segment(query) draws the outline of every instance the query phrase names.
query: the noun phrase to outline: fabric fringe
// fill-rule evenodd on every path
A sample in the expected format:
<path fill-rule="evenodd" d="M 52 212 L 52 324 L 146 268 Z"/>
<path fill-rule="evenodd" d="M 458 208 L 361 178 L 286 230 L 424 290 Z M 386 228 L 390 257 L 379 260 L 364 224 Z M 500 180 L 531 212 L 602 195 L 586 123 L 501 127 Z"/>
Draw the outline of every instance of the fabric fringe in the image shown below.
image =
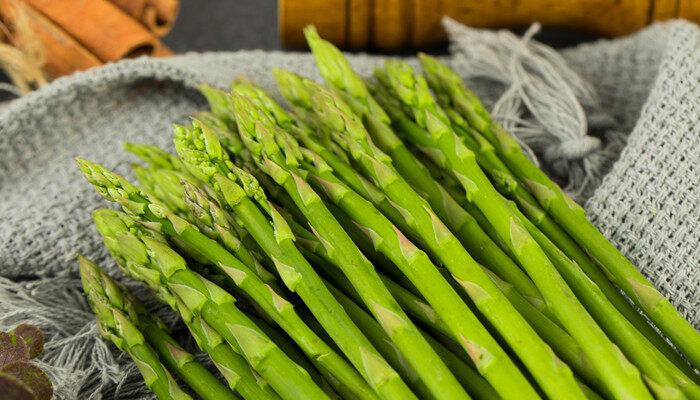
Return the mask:
<path fill-rule="evenodd" d="M 506 30 L 492 31 L 469 28 L 449 18 L 444 18 L 443 23 L 451 39 L 452 65 L 466 80 L 486 80 L 504 88 L 490 108 L 495 119 L 516 136 L 536 163 L 539 158 L 543 167 L 561 180 L 566 189 L 576 200 L 585 201 L 600 183 L 624 144 L 624 134 L 608 130 L 615 122 L 601 108 L 593 87 L 567 65 L 561 55 L 551 48 L 532 39 L 542 28 L 536 22 L 520 38 Z"/>
<path fill-rule="evenodd" d="M 138 371 L 127 355 L 113 350 L 113 345 L 101 339 L 97 331 L 94 315 L 83 297 L 80 279 L 66 276 L 60 276 L 17 283 L 5 278 L 0 277 L 0 330 L 6 331 L 22 322 L 34 324 L 42 330 L 46 338 L 45 350 L 36 362 L 49 376 L 53 384 L 55 400 L 68 400 L 83 399 L 88 400 L 108 398 L 150 399 L 154 397 L 148 392 Z"/>

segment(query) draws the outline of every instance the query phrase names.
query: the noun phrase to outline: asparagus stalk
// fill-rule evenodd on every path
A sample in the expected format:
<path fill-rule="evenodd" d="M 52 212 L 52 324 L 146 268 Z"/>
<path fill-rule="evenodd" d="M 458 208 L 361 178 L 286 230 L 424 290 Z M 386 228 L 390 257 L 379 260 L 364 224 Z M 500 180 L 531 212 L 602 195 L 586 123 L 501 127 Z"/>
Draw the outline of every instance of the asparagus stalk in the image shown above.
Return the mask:
<path fill-rule="evenodd" d="M 384 357 L 401 375 L 419 397 L 423 399 L 436 399 L 432 392 L 425 384 L 391 339 L 386 333 L 383 328 L 375 319 L 337 289 L 327 282 L 326 285 L 334 296 L 340 303 L 355 323 L 362 329 L 378 350 Z M 469 398 L 466 394 L 463 398 Z"/>
<path fill-rule="evenodd" d="M 603 269 L 607 276 L 631 298 L 687 357 L 695 367 L 700 366 L 700 334 L 692 326 L 654 286 L 635 267 L 586 217 L 584 210 L 577 204 L 554 182 L 526 157 L 519 145 L 500 125 L 493 121 L 475 94 L 470 91 L 456 74 L 443 64 L 432 58 L 421 55 L 423 68 L 435 91 L 446 98 L 454 108 L 468 120 L 470 124 L 493 145 L 501 158 L 528 188 L 540 204 Z"/>
<path fill-rule="evenodd" d="M 81 169 L 89 182 L 93 184 L 98 192 L 109 200 L 119 202 L 124 210 L 142 220 L 151 227 L 157 228 L 169 237 L 188 244 L 199 251 L 201 255 L 207 256 L 229 276 L 252 298 L 282 325 L 291 321 L 303 328 L 303 323 L 294 312 L 292 306 L 268 287 L 252 272 L 218 244 L 199 232 L 194 226 L 163 207 L 150 203 L 139 190 L 122 177 L 107 170 L 103 167 L 84 160 L 78 160 Z M 246 357 L 256 370 L 260 372 L 259 368 L 268 368 L 264 371 L 271 374 L 270 378 L 276 379 L 275 383 L 266 378 L 277 392 L 284 397 L 300 391 L 307 392 L 311 396 L 316 396 L 318 388 L 306 379 L 295 374 L 289 375 L 291 380 L 285 384 L 277 368 L 270 369 L 261 354 L 251 353 L 257 358 L 252 361 Z M 312 354 L 327 355 L 332 361 L 334 353 L 307 328 L 308 332 L 301 331 L 303 340 L 307 347 L 320 352 Z M 210 320 L 204 319 L 232 344 L 236 345 L 234 336 L 226 326 L 226 321 L 214 318 Z M 206 308 L 214 315 L 219 314 L 224 317 L 237 318 L 238 323 L 234 327 L 247 328 L 242 333 L 250 333 L 248 317 L 241 317 L 236 314 L 229 316 L 215 308 Z M 227 294 L 222 301 L 233 303 L 233 298 Z M 196 305 L 192 312 L 201 312 L 201 305 Z M 199 285 L 198 281 L 191 277 L 192 285 Z M 250 350 L 262 351 L 271 346 L 266 346 L 261 349 L 255 348 Z M 286 364 L 283 359 L 279 367 L 284 368 Z M 280 358 L 273 350 L 272 358 Z M 286 389 L 280 389 L 277 385 L 287 385 Z M 189 277 L 193 272 L 186 270 Z M 267 343 L 266 337 L 262 344 Z"/>
<path fill-rule="evenodd" d="M 339 290 L 330 286 L 333 293 L 356 323 L 365 330 L 383 353 L 387 359 L 407 376 L 415 374 L 403 359 L 400 354 L 375 320 L 352 300 Z M 453 374 L 458 377 L 466 390 L 477 399 L 499 399 L 498 395 L 488 382 L 462 360 L 451 352 L 436 340 L 426 333 L 421 331 L 425 339 L 448 365 Z M 416 386 L 416 391 L 424 398 L 435 398 L 426 390 Z M 414 384 L 419 385 L 420 381 Z"/>
<path fill-rule="evenodd" d="M 603 392 L 606 390 L 578 345 L 566 332 L 523 297 L 512 285 L 504 281 L 492 272 L 484 268 L 485 271 L 513 305 L 535 330 L 571 368 L 580 377 L 588 384 Z M 452 348 L 459 346 L 453 343 L 454 337 L 448 328 L 429 304 L 414 294 L 418 292 L 414 289 L 408 290 L 404 287 L 411 282 L 404 282 L 400 285 L 387 276 L 381 275 L 383 282 L 407 314 L 440 335 L 453 344 Z M 328 268 L 323 270 L 327 277 L 347 294 L 353 294 L 353 289 L 335 270 Z M 319 242 L 312 238 L 303 240 L 305 249 L 314 254 L 305 255 L 308 258 L 313 257 L 322 258 L 319 262 L 323 262 L 326 257 Z M 353 228 L 352 222 L 342 210 L 332 209 L 333 213 L 343 225 Z M 392 272 L 396 270 L 396 266 L 383 263 L 383 271 Z M 360 243 L 363 238 L 358 235 L 351 235 L 356 243 Z M 362 246 L 363 250 L 371 254 L 373 249 Z M 588 396 L 590 389 L 583 387 L 584 394 Z M 448 272 L 441 270 L 446 278 L 450 278 Z M 302 228 L 301 237 L 307 237 Z M 452 280 L 452 287 L 459 286 Z M 354 229 L 349 229 L 349 233 L 353 233 Z M 396 272 L 391 274 L 397 276 Z"/>
<path fill-rule="evenodd" d="M 410 137 L 440 164 L 455 174 L 465 190 L 467 199 L 473 202 L 487 218 L 503 241 L 509 246 L 519 262 L 525 269 L 560 322 L 582 348 L 610 391 L 617 398 L 627 398 L 635 396 L 642 398 L 651 398 L 641 379 L 639 371 L 624 358 L 576 298 L 544 252 L 526 230 L 517 217 L 503 200 L 476 163 L 474 153 L 467 148 L 451 129 L 448 118 L 432 97 L 423 78 L 415 75 L 411 67 L 403 63 L 390 61 L 385 64 L 385 68 L 376 71 L 376 75 L 401 101 L 412 114 L 416 123 L 427 131 L 422 137 Z"/>
<path fill-rule="evenodd" d="M 180 299 L 176 298 L 177 305 L 176 307 L 199 347 L 208 354 L 227 382 L 230 388 L 238 393 L 246 400 L 260 400 L 265 399 L 274 400 L 280 398 L 268 383 L 252 369 L 244 357 L 235 352 L 225 339 L 199 316 L 191 312 Z M 286 350 L 285 355 L 289 356 Z"/>
<path fill-rule="evenodd" d="M 604 392 L 605 388 L 590 366 L 577 343 L 562 329 L 521 296 L 510 284 L 497 277 L 493 272 L 485 270 L 518 311 L 524 316 L 537 332 L 574 371 L 579 377 L 583 378 L 585 382 Z M 454 338 L 449 330 L 430 305 L 410 291 L 388 278 L 382 275 L 383 282 L 402 307 L 410 316 L 451 342 Z M 352 298 L 355 298 L 352 287 L 333 269 L 327 267 L 324 271 L 330 280 Z M 311 243 L 307 248 L 312 252 L 320 248 L 320 244 Z M 319 262 L 323 262 L 324 254 L 318 251 L 317 257 L 322 258 Z M 342 215 L 342 211 L 335 211 L 333 215 Z M 582 388 L 587 396 L 590 389 Z"/>
<path fill-rule="evenodd" d="M 285 354 L 309 374 L 314 382 L 332 399 L 337 399 L 340 392 L 344 397 L 355 398 L 354 394 L 339 382 L 331 386 L 328 380 L 318 371 L 324 367 L 315 359 L 309 359 L 287 334 L 273 327 L 274 322 L 261 311 L 259 307 L 240 291 L 230 279 L 212 268 L 205 265 L 193 265 L 195 271 L 230 292 L 237 300 L 237 304 L 259 328 L 279 346 Z M 323 334 L 323 328 L 317 323 L 312 315 L 301 305 L 296 303 L 297 312 L 310 328 L 319 333 L 326 342 L 333 345 L 332 340 Z"/>
<path fill-rule="evenodd" d="M 321 377 L 316 369 L 322 370 L 326 367 L 315 358 L 310 359 L 313 365 L 310 364 L 308 359 L 303 355 L 295 344 L 285 335 L 278 332 L 263 320 L 250 315 L 251 319 L 269 336 L 273 339 L 278 346 L 294 361 L 311 374 L 315 382 L 324 389 L 329 396 L 336 396 L 334 389 L 343 395 L 346 398 L 355 398 L 352 388 L 349 388 L 340 381 L 333 382 L 333 388 L 328 387 L 328 380 Z M 240 291 L 230 279 L 206 268 L 202 268 L 207 270 L 205 276 L 220 282 L 227 288 L 235 293 Z M 303 306 L 297 311 L 302 319 L 309 325 L 311 329 L 321 334 L 324 333 L 323 329 L 314 318 Z M 259 316 L 264 317 L 260 312 L 259 308 L 253 302 L 251 305 Z M 332 372 L 326 371 L 325 376 L 332 376 Z M 329 343 L 333 344 L 331 339 L 324 337 Z"/>
<path fill-rule="evenodd" d="M 429 203 L 436 213 L 459 238 L 470 253 L 477 254 L 480 262 L 488 264 L 505 279 L 512 283 L 528 299 L 537 307 L 544 310 L 545 304 L 539 292 L 527 276 L 488 236 L 479 226 L 475 219 L 470 215 L 432 178 L 423 165 L 418 162 L 389 127 L 383 122 L 368 113 L 368 109 L 363 110 L 359 102 L 349 98 L 351 104 L 355 104 L 354 110 L 360 115 L 365 115 L 366 124 L 380 148 L 387 151 L 398 171 Z M 381 212 L 404 231 L 411 232 L 402 213 L 395 208 L 391 200 L 379 189 L 360 175 L 349 165 L 338 156 L 328 149 L 327 145 L 319 143 L 305 130 L 297 130 L 299 135 L 306 146 L 318 154 L 331 166 L 338 177 L 366 199 L 372 201 Z M 314 83 L 289 72 L 276 70 L 275 74 L 283 94 L 291 104 L 295 104 L 296 109 L 303 108 L 308 116 L 313 112 L 310 87 L 315 87 Z"/>
<path fill-rule="evenodd" d="M 298 166 L 303 160 L 304 148 L 299 148 L 295 140 L 277 126 L 267 112 L 273 113 L 280 107 L 263 92 L 250 84 L 236 84 L 233 89 L 249 93 L 248 98 L 234 93 L 233 100 L 239 130 L 249 150 L 258 160 L 259 167 L 285 189 L 305 216 L 313 232 L 321 241 L 327 254 L 331 257 L 357 290 L 363 301 L 421 380 L 431 391 L 433 398 L 461 398 L 467 394 L 403 311 L 382 283 L 370 261 L 363 255 L 324 204 L 320 197 L 301 176 Z M 257 106 L 249 99 L 256 99 Z"/>
<path fill-rule="evenodd" d="M 148 388 L 160 399 L 164 400 L 177 399 L 192 399 L 179 386 L 162 363 L 154 349 L 147 342 L 143 335 L 132 322 L 128 315 L 124 314 L 120 309 L 112 305 L 104 289 L 99 282 L 100 278 L 87 262 L 82 262 L 80 266 L 81 278 L 88 301 L 97 318 L 97 326 L 101 336 L 113 342 L 116 346 L 130 355 L 141 373 Z"/>
<path fill-rule="evenodd" d="M 597 285 L 586 276 L 576 263 L 572 261 L 542 232 L 519 211 L 515 205 L 511 203 L 511 207 L 523 223 L 525 227 L 542 248 L 572 289 L 578 298 L 609 336 L 629 359 L 639 368 L 652 392 L 660 399 L 685 398 L 679 390 L 686 387 L 686 391 L 698 393 L 698 387 L 688 380 L 680 371 L 676 372 L 673 377 L 669 373 L 667 365 L 673 365 L 643 335 L 639 333 L 629 321 L 611 304 Z"/>
<path fill-rule="evenodd" d="M 203 126 L 194 125 L 191 129 L 177 126 L 175 136 L 176 147 L 184 163 L 212 187 L 221 201 L 241 222 L 243 226 L 272 260 L 285 285 L 292 291 L 298 294 L 351 362 L 382 398 L 412 398 L 412 394 L 400 377 L 381 357 L 324 286 L 317 274 L 294 245 L 293 237 L 285 220 L 269 203 L 254 177 L 232 164 L 227 158 L 215 136 Z M 329 355 L 334 354 L 329 348 L 322 353 L 310 353 L 323 362 L 334 362 L 339 365 L 328 369 L 344 373 L 335 378 L 346 379 L 349 387 L 356 387 L 358 396 L 374 396 L 358 375 L 358 382 L 352 382 L 357 372 L 341 370 L 341 360 L 334 361 Z M 263 213 L 260 206 L 272 217 L 272 223 Z M 302 348 L 307 344 L 298 342 Z"/>
<path fill-rule="evenodd" d="M 665 385 L 672 385 L 668 378 L 656 365 L 656 358 L 647 353 L 650 349 L 640 348 L 640 341 L 648 341 L 625 321 L 623 316 L 619 315 L 617 309 L 628 310 L 627 314 L 631 314 L 641 319 L 640 315 L 636 313 L 595 266 L 590 263 L 587 256 L 577 257 L 580 262 L 576 265 L 559 251 L 549 238 L 557 238 L 557 242 L 574 254 L 578 254 L 581 250 L 571 240 L 566 233 L 560 230 L 553 221 L 549 220 L 534 199 L 518 185 L 517 180 L 492 152 L 493 148 L 490 144 L 478 136 L 477 132 L 472 132 L 476 137 L 463 136 L 465 145 L 476 154 L 477 162 L 490 172 L 494 182 L 501 182 L 495 186 L 514 197 L 523 210 L 530 210 L 527 217 L 534 221 L 540 221 L 538 225 L 544 228 L 541 232 L 517 207 L 514 211 L 526 225 L 527 229 L 550 258 L 588 310 L 604 310 L 604 314 L 593 312 L 593 316 L 606 332 L 623 350 L 642 371 L 648 379 L 657 379 L 655 387 L 662 391 Z M 607 299 L 618 299 L 628 307 L 611 308 Z M 680 386 L 688 386 L 687 378 L 681 374 L 675 373 Z M 600 298 L 595 296 L 598 281 L 602 285 L 600 289 L 608 296 Z M 461 124 L 459 116 L 453 116 L 452 121 L 458 123 L 457 128 L 472 129 Z M 587 276 L 593 279 L 593 284 L 578 272 L 578 266 L 582 267 Z M 667 346 L 658 346 L 672 354 L 676 353 Z M 654 331 L 649 337 L 663 341 Z M 642 319 L 641 325 L 651 329 Z M 413 124 L 412 130 L 421 129 Z M 560 266 L 562 262 L 566 263 L 565 267 Z M 657 398 L 663 396 L 657 393 Z M 611 329 L 618 333 L 612 333 Z"/>
<path fill-rule="evenodd" d="M 323 246 L 319 243 L 310 246 L 314 249 L 303 250 L 305 257 L 321 269 L 329 280 L 326 284 L 341 303 L 353 320 L 366 331 L 373 331 L 369 335 L 377 347 L 385 356 L 403 375 L 411 376 L 416 373 L 407 365 L 376 321 L 366 321 L 370 317 L 358 304 L 362 302 L 361 297 L 342 273 L 327 257 L 324 251 L 314 252 Z M 488 382 L 477 372 L 430 335 L 421 329 L 421 333 L 431 346 L 440 356 L 467 391 L 478 399 L 495 399 L 500 398 Z M 446 337 L 450 336 L 449 329 L 441 323 L 433 310 L 424 302 L 385 276 L 380 275 L 384 283 L 397 298 L 401 306 L 411 315 L 411 310 L 417 310 L 418 320 L 422 322 L 429 321 L 427 325 L 437 326 Z M 420 394 L 432 398 L 431 394 L 426 394 L 418 388 Z M 300 235 L 307 236 L 303 230 Z M 388 355 L 384 352 L 393 353 Z M 407 378 L 411 382 L 415 381 Z M 375 342 L 384 342 L 380 344 Z"/>
<path fill-rule="evenodd" d="M 500 398 L 498 394 L 488 382 L 475 370 L 458 356 L 453 353 L 437 340 L 422 330 L 422 332 L 425 338 L 440 356 L 454 374 L 465 386 L 469 393 L 477 399 L 488 400 L 493 399 L 495 400 Z"/>
<path fill-rule="evenodd" d="M 376 248 L 394 262 L 435 309 L 470 356 L 479 370 L 502 396 L 515 398 L 525 395 L 537 396 L 516 367 L 437 270 L 425 253 L 414 245 L 384 216 L 369 202 L 346 186 L 327 170 L 323 172 L 317 170 L 310 173 L 312 182 L 320 190 L 324 191 L 331 201 L 347 212 L 360 227 L 370 236 Z"/>
<path fill-rule="evenodd" d="M 319 114 L 330 131 L 337 132 L 332 137 L 345 148 L 367 177 L 371 178 L 406 216 L 410 230 L 420 237 L 461 286 L 484 316 L 488 319 L 523 362 L 546 393 L 553 397 L 583 395 L 578 387 L 568 366 L 560 362 L 552 351 L 514 308 L 478 264 L 432 210 L 429 205 L 393 168 L 387 156 L 372 144 L 367 133 L 357 119 L 338 98 L 318 89 L 318 95 L 313 97 L 315 106 L 322 110 Z M 333 116 L 344 123 L 337 124 L 328 116 Z"/>
<path fill-rule="evenodd" d="M 238 393 L 246 400 L 258 400 L 263 399 L 274 400 L 279 398 L 266 381 L 254 372 L 244 357 L 233 351 L 230 345 L 208 324 L 199 315 L 192 313 L 180 299 L 161 283 L 160 275 L 152 273 L 150 269 L 128 262 L 115 251 L 113 254 L 117 264 L 125 274 L 146 284 L 156 295 L 159 300 L 168 305 L 179 314 L 201 350 L 208 354 L 227 382 L 230 388 Z M 109 232 L 113 226 L 119 226 L 124 223 L 120 213 L 113 210 L 102 209 L 94 212 L 93 217 L 96 226 L 100 232 Z"/>
<path fill-rule="evenodd" d="M 234 400 L 238 398 L 204 367 L 195 360 L 193 355 L 188 352 L 169 335 L 160 321 L 150 316 L 140 302 L 124 287 L 114 282 L 112 278 L 91 261 L 80 255 L 78 259 L 84 290 L 90 297 L 101 297 L 113 307 L 125 315 L 144 336 L 148 342 L 158 354 L 160 359 L 170 370 L 175 372 L 199 396 L 203 399 L 219 400 L 224 399 Z"/>
<path fill-rule="evenodd" d="M 274 276 L 264 268 L 253 254 L 242 242 L 241 235 L 248 235 L 233 219 L 231 215 L 225 212 L 215 200 L 200 189 L 183 181 L 184 199 L 191 213 L 193 222 L 207 236 L 215 240 L 234 255 L 245 265 L 256 273 L 260 279 L 269 284 L 276 280 Z"/>
<path fill-rule="evenodd" d="M 583 271 L 600 289 L 606 297 L 621 314 L 659 350 L 670 360 L 683 369 L 691 376 L 696 375 L 679 355 L 647 322 L 632 306 L 606 277 L 603 273 L 567 233 L 542 210 L 536 200 L 519 183 L 517 178 L 498 157 L 493 146 L 474 129 L 468 126 L 462 117 L 455 112 L 447 112 L 451 120 L 456 124 L 455 130 L 463 139 L 466 146 L 475 152 L 478 163 L 492 176 L 492 180 L 499 191 L 514 200 L 523 214 L 534 224 L 533 228 L 539 230 L 543 234 L 571 260 L 575 262 Z"/>

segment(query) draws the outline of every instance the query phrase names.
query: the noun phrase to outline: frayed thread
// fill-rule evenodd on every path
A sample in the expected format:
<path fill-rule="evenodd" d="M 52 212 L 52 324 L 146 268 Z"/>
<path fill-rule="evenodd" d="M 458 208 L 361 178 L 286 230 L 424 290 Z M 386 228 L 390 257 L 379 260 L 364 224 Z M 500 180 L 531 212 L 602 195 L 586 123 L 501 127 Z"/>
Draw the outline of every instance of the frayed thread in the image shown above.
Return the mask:
<path fill-rule="evenodd" d="M 540 24 L 534 23 L 521 38 L 506 30 L 494 31 L 469 28 L 449 18 L 444 18 L 443 23 L 452 41 L 451 49 L 453 54 L 452 65 L 465 79 L 488 81 L 491 92 L 495 83 L 503 89 L 492 103 L 491 111 L 494 119 L 515 135 L 531 158 L 539 165 L 536 155 L 540 158 L 542 166 L 566 184 L 565 190 L 580 201 L 585 200 L 601 182 L 624 142 L 624 135 L 618 132 L 606 132 L 599 137 L 590 135 L 590 131 L 603 132 L 612 125 L 612 118 L 601 110 L 598 98 L 592 86 L 568 66 L 565 60 L 555 50 L 532 39 L 540 31 Z"/>
<path fill-rule="evenodd" d="M 138 371 L 127 355 L 114 351 L 112 345 L 102 340 L 98 334 L 94 316 L 83 297 L 80 279 L 64 276 L 47 278 L 17 283 L 0 276 L 0 330 L 8 330 L 22 322 L 34 324 L 42 330 L 46 338 L 45 351 L 35 362 L 49 375 L 54 387 L 54 399 L 59 400 L 118 398 L 143 399 L 153 399 L 153 395 L 148 392 Z"/>

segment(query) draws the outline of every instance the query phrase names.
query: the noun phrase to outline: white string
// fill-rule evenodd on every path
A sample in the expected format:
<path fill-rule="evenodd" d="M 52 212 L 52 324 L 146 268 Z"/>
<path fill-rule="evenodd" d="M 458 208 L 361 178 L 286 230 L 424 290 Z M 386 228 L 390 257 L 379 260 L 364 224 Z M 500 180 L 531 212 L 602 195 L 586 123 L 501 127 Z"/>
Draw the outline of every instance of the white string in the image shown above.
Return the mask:
<path fill-rule="evenodd" d="M 549 47 L 537 42 L 533 38 L 540 30 L 540 24 L 534 23 L 521 38 L 506 30 L 496 31 L 472 29 L 446 17 L 443 23 L 452 41 L 453 67 L 466 79 L 473 81 L 484 80 L 492 83 L 485 91 L 494 91 L 494 82 L 502 85 L 503 90 L 499 93 L 491 107 L 492 116 L 518 139 L 532 159 L 536 160 L 535 154 L 539 155 L 546 169 L 567 183 L 566 190 L 577 198 L 601 180 L 606 158 L 596 153 L 602 152 L 608 154 L 612 149 L 602 149 L 601 138 L 589 135 L 589 121 L 597 128 L 610 126 L 610 117 L 600 110 L 598 99 L 593 87 L 569 67 L 559 53 Z M 587 114 L 593 116 L 590 121 Z"/>

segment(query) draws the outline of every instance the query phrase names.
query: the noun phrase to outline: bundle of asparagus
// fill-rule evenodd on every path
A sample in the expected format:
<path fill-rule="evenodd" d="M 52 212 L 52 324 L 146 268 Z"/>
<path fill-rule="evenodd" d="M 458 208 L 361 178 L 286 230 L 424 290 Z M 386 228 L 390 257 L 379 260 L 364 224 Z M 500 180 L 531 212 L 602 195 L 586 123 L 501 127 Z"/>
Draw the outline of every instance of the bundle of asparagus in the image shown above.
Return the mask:
<path fill-rule="evenodd" d="M 584 211 L 526 157 L 514 139 L 498 125 L 456 74 L 436 59 L 420 54 L 423 76 L 400 61 L 388 61 L 369 81 L 357 76 L 341 52 L 310 28 L 304 31 L 327 86 L 280 69 L 273 71 L 289 109 L 285 109 L 261 88 L 243 79 L 234 82 L 230 93 L 206 86 L 201 89 L 211 108 L 193 116 L 191 124 L 173 126 L 177 156 L 150 145 L 128 144 L 124 147 L 144 162 L 133 167 L 139 186 L 98 164 L 78 158 L 79 168 L 101 196 L 120 205 L 123 211 L 97 210 L 93 218 L 107 248 L 126 275 L 144 283 L 180 316 L 199 347 L 213 362 L 224 381 L 195 361 L 133 297 L 88 259 L 79 260 L 84 287 L 102 334 L 132 356 L 150 389 L 160 398 L 189 398 L 188 391 L 203 398 L 288 399 L 539 399 L 700 399 L 700 335 L 604 236 L 587 220 Z"/>

